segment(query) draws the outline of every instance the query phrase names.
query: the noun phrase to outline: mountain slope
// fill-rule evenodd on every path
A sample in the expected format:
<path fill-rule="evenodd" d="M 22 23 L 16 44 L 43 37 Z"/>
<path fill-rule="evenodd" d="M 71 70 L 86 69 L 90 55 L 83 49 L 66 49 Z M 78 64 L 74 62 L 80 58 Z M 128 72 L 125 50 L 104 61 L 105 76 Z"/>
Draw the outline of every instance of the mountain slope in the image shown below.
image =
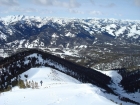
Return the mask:
<path fill-rule="evenodd" d="M 112 78 L 113 84 L 110 85 L 111 88 L 114 89 L 115 92 L 119 95 L 119 99 L 122 100 L 129 102 L 129 99 L 133 100 L 139 103 L 140 103 L 140 99 L 139 101 L 140 95 L 140 91 L 138 90 L 140 87 L 137 87 L 139 83 L 140 79 L 136 79 L 136 78 L 140 78 L 139 73 L 133 72 L 133 76 L 135 77 L 132 77 L 128 74 L 132 74 L 132 72 L 124 73 L 124 70 L 111 70 L 107 71 L 99 71 L 107 75 Z M 126 78 L 122 75 L 124 75 L 128 78 Z M 126 84 L 123 84 L 124 80 Z M 134 89 L 135 89 L 135 91 L 130 91 Z M 133 83 L 131 82 L 132 80 L 133 82 Z"/>
<path fill-rule="evenodd" d="M 33 80 L 39 83 L 39 87 L 40 86 L 40 82 L 41 80 L 43 81 L 43 85 L 46 86 L 51 82 L 51 83 L 55 82 L 53 83 L 59 83 L 59 80 L 62 84 L 63 82 L 66 83 L 64 82 L 71 83 L 80 83 L 79 81 L 63 73 L 51 68 L 47 67 L 41 67 L 39 68 L 32 68 L 28 70 L 20 75 L 21 79 L 25 81 L 27 78 L 29 82 L 30 81 L 31 81 Z M 25 75 L 29 75 L 28 76 L 26 79 Z"/>
<path fill-rule="evenodd" d="M 128 96 L 127 89 L 123 87 L 127 86 L 124 84 L 121 86 L 118 84 L 126 80 L 123 76 L 121 77 L 117 72 L 109 71 L 109 73 L 105 72 L 105 74 L 103 74 L 98 71 L 88 68 L 79 65 L 66 60 L 50 54 L 45 52 L 34 49 L 27 50 L 22 52 L 21 52 L 4 59 L 0 61 L 0 91 L 5 91 L 13 89 L 14 87 L 18 85 L 22 88 L 29 87 L 27 82 L 25 81 L 28 81 L 31 85 L 32 81 L 37 82 L 40 89 L 46 88 L 50 88 L 48 87 L 53 84 L 52 88 L 55 85 L 59 86 L 57 85 L 63 86 L 60 84 L 67 85 L 68 84 L 72 85 L 73 90 L 73 86 L 83 91 L 89 91 L 87 90 L 82 90 L 79 85 L 79 84 L 84 83 L 89 83 L 93 85 L 88 85 L 89 86 L 93 89 L 92 93 L 100 95 L 110 100 L 110 99 L 115 101 L 116 102 L 126 104 L 128 101 L 130 105 L 135 104 L 139 104 L 139 101 L 136 100 L 136 98 L 130 99 L 132 98 Z M 133 84 L 137 84 L 138 79 L 137 81 L 136 79 L 135 82 L 133 78 Z M 40 86 L 40 81 L 42 80 L 44 85 Z M 123 99 L 119 97 L 122 96 L 122 92 L 124 95 L 124 91 L 126 95 L 123 96 Z M 131 94 L 131 96 L 136 96 L 135 93 L 136 91 Z M 23 85 L 23 80 L 25 83 L 25 85 Z M 45 67 L 51 67 L 49 68 L 43 68 Z M 83 87 L 87 85 L 82 85 Z M 63 93 L 66 94 L 70 94 L 68 93 Z M 77 85 L 73 85 L 73 84 L 73 83 Z M 92 88 L 96 88 L 95 90 Z M 83 94 L 82 92 L 82 96 L 83 98 Z M 80 99 L 75 98 L 78 100 Z M 39 67 L 44 67 L 42 68 Z M 84 96 L 85 98 L 85 93 Z"/>
<path fill-rule="evenodd" d="M 115 93 L 106 85 L 111 83 L 111 78 L 103 74 L 92 69 L 81 66 L 66 60 L 60 58 L 44 52 L 33 49 L 31 50 L 22 52 L 14 55 L 1 61 L 0 60 L 1 72 L 1 90 L 3 90 L 8 87 L 8 84 L 12 84 L 17 81 L 18 77 L 19 79 L 18 75 L 24 72 L 33 67 L 36 67 L 45 66 L 54 68 L 60 71 L 77 79 L 82 82 L 87 83 L 87 82 L 93 84 L 94 84 L 104 89 L 108 92 Z M 10 80 L 13 78 L 15 77 L 17 78 L 13 81 Z M 99 77 L 101 78 L 98 78 Z"/>
<path fill-rule="evenodd" d="M 54 69 L 46 67 L 42 67 L 44 68 L 32 68 L 22 74 L 21 73 L 21 78 L 24 79 L 25 79 L 24 75 L 27 74 L 28 74 L 28 81 L 35 81 L 39 83 L 41 80 L 43 81 L 43 85 L 42 86 L 39 84 L 39 88 L 37 89 L 30 89 L 32 88 L 24 89 L 20 89 L 17 87 L 13 88 L 11 92 L 6 92 L 1 94 L 0 99 L 0 103 L 4 105 L 4 104 L 9 105 L 13 105 L 17 104 L 24 105 L 39 105 L 37 104 L 46 105 L 71 105 L 78 104 L 83 105 L 87 104 L 89 105 L 98 104 L 103 105 L 101 104 L 108 105 L 114 105 L 116 104 L 112 102 L 104 97 L 103 93 L 100 90 L 100 89 L 90 84 L 83 84 L 73 78 L 58 71 Z"/>

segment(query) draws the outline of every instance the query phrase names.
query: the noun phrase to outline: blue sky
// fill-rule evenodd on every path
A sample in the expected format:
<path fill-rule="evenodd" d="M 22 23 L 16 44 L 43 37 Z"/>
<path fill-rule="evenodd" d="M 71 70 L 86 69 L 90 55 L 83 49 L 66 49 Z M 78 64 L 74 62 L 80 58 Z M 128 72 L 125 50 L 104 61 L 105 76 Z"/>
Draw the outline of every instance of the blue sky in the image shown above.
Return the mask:
<path fill-rule="evenodd" d="M 108 18 L 123 19 L 140 20 L 140 0 L 0 0 L 0 17 L 4 17 L 10 15 L 25 15 L 32 16 L 49 17 L 53 17 L 72 18 Z"/>

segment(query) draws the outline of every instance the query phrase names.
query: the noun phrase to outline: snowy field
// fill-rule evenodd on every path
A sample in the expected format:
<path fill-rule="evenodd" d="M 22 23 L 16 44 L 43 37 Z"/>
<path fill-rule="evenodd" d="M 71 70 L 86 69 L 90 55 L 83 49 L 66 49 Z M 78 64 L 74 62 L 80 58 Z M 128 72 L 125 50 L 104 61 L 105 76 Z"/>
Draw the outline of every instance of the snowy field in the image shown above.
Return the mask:
<path fill-rule="evenodd" d="M 0 98 L 0 105 L 115 105 L 115 103 L 114 103 L 105 97 L 104 93 L 97 87 L 90 84 L 84 84 L 71 77 L 64 74 L 56 70 L 47 67 L 43 67 L 41 68 L 33 68 L 22 74 L 21 77 L 24 81 L 26 79 L 24 75 L 28 75 L 28 76 L 27 80 L 30 81 L 38 82 L 39 86 L 39 88 L 37 89 L 30 89 L 32 88 L 24 89 L 20 89 L 17 87 L 13 88 L 12 91 L 1 93 Z M 42 79 L 43 83 L 41 87 L 40 81 L 41 81 Z"/>

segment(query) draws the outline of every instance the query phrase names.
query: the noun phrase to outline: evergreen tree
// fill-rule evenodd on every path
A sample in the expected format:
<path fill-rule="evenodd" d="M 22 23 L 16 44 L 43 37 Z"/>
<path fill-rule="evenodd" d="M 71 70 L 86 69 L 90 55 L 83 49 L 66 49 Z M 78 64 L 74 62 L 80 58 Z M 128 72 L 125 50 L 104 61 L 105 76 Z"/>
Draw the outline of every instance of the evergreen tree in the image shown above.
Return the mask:
<path fill-rule="evenodd" d="M 33 79 L 32 82 L 32 89 L 36 88 L 35 87 Z"/>
<path fill-rule="evenodd" d="M 19 88 L 26 88 L 26 87 L 23 80 L 19 79 L 18 84 Z"/>
<path fill-rule="evenodd" d="M 35 88 L 38 89 L 38 84 L 39 83 L 35 82 Z"/>
<path fill-rule="evenodd" d="M 27 79 L 25 80 L 26 83 L 25 85 L 26 85 L 26 88 L 30 88 L 30 83 L 28 83 Z M 29 81 L 30 82 L 30 81 Z"/>

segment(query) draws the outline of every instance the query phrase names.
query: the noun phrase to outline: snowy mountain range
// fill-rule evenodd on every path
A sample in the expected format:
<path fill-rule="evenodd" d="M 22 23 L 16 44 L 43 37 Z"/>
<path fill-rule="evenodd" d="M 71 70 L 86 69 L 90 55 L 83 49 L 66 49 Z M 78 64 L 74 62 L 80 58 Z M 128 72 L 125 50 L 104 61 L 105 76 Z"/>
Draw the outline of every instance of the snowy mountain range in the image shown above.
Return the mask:
<path fill-rule="evenodd" d="M 46 47 L 56 47 L 73 48 L 76 46 L 84 45 L 103 44 L 117 44 L 115 45 L 122 44 L 129 44 L 127 43 L 134 44 L 140 44 L 140 21 L 123 20 L 107 19 L 73 19 L 53 18 L 45 18 L 29 16 L 24 16 L 21 15 L 17 16 L 9 16 L 2 18 L 0 18 L 0 43 L 1 47 L 7 46 L 8 47 L 19 47 L 19 48 L 23 47 L 30 48 L 39 46 Z"/>

